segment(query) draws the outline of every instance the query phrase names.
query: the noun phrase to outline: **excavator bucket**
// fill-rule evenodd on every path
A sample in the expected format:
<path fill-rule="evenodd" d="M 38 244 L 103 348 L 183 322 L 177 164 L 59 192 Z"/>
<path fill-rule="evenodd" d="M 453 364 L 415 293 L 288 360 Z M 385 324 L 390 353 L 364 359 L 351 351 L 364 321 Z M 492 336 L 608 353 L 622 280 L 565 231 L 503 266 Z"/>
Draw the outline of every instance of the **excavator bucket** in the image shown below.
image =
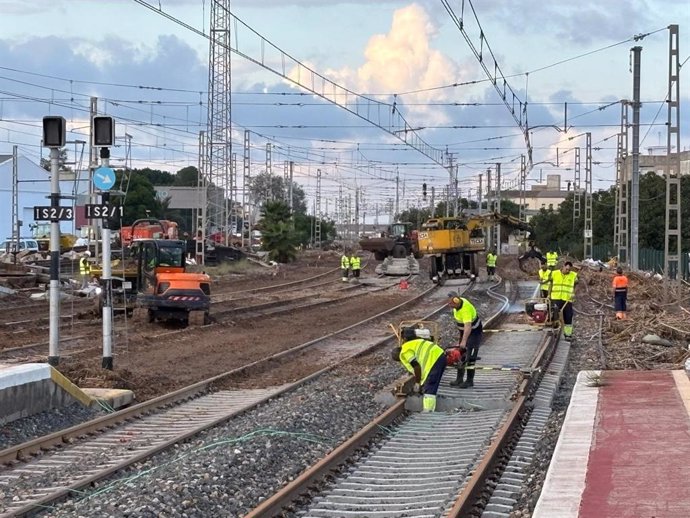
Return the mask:
<path fill-rule="evenodd" d="M 402 258 L 387 257 L 381 264 L 377 265 L 375 272 L 378 275 L 405 276 L 408 275 L 418 274 L 420 270 L 419 263 L 411 254 L 410 256 Z"/>

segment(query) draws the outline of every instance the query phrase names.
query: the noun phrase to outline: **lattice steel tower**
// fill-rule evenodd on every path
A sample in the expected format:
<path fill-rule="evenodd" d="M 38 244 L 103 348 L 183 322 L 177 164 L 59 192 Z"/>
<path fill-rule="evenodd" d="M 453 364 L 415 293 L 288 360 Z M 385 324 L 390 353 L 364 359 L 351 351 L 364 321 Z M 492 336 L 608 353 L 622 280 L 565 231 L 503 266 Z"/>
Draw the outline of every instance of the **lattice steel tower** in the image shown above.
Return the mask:
<path fill-rule="evenodd" d="M 680 164 L 680 74 L 679 51 L 679 25 L 669 25 L 669 62 L 668 95 L 667 150 L 665 173 L 666 185 L 665 238 L 665 263 L 664 272 L 667 280 L 675 279 L 675 288 L 676 294 L 680 299 L 681 257 L 681 213 Z M 673 290 L 666 290 L 667 294 Z"/>
<path fill-rule="evenodd" d="M 592 258 L 593 252 L 593 237 L 592 214 L 592 156 L 591 133 L 587 131 L 586 136 L 585 176 L 585 194 L 584 225 L 584 259 Z"/>
<path fill-rule="evenodd" d="M 211 0 L 208 90 L 208 113 L 206 151 L 207 155 L 206 166 L 210 192 L 208 199 L 207 221 L 204 230 L 219 231 L 224 233 L 227 243 L 230 233 L 229 218 L 230 198 L 233 186 L 231 160 L 232 156 L 231 133 L 231 33 L 230 0 Z"/>

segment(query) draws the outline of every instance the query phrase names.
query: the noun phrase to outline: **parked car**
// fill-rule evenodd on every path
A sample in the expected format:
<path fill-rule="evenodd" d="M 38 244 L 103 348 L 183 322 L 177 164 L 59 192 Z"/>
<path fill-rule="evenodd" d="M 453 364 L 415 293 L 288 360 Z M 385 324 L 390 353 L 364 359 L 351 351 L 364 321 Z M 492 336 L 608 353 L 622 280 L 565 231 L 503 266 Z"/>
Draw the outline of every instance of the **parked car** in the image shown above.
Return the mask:
<path fill-rule="evenodd" d="M 19 248 L 18 252 L 27 250 L 35 252 L 39 252 L 39 245 L 37 240 L 32 238 L 19 238 Z M 9 238 L 0 245 L 0 253 L 5 252 L 9 253 L 13 251 L 16 244 L 16 241 Z"/>

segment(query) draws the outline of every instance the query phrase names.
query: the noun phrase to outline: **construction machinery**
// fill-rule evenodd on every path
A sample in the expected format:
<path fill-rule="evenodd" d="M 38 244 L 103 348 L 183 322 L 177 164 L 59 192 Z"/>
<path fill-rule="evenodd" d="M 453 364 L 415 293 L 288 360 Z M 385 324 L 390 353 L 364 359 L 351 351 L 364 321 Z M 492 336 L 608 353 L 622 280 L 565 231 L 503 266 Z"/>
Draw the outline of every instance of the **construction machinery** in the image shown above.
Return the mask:
<path fill-rule="evenodd" d="M 412 223 L 406 222 L 396 222 L 387 227 L 387 230 L 377 237 L 366 237 L 359 241 L 359 245 L 362 250 L 373 252 L 376 261 L 383 261 L 375 270 L 377 274 L 392 275 L 407 275 L 419 273 L 419 265 L 416 259 L 420 257 L 417 235 L 417 231 L 412 229 Z"/>
<path fill-rule="evenodd" d="M 133 239 L 130 246 L 123 250 L 123 259 L 112 261 L 112 294 L 114 310 L 131 312 L 138 320 L 182 321 L 192 325 L 202 325 L 208 321 L 210 306 L 210 277 L 204 273 L 195 273 L 186 271 L 186 241 L 174 239 L 144 239 Z M 102 270 L 92 268 L 92 274 L 100 278 Z M 139 219 L 132 224 L 133 236 L 139 223 Z M 143 224 L 150 225 L 152 220 L 142 220 Z"/>
<path fill-rule="evenodd" d="M 131 226 L 123 226 L 120 230 L 120 239 L 123 247 L 131 246 L 134 240 L 139 239 L 168 239 L 173 240 L 179 237 L 178 225 L 175 221 L 161 220 L 153 218 L 137 219 Z"/>
<path fill-rule="evenodd" d="M 51 222 L 37 222 L 29 225 L 33 238 L 37 241 L 39 250 L 43 252 L 48 252 L 50 249 L 50 244 Z M 63 253 L 70 250 L 75 244 L 77 240 L 76 236 L 72 234 L 60 233 L 60 252 Z"/>
<path fill-rule="evenodd" d="M 504 224 L 515 229 L 533 232 L 532 226 L 514 217 L 494 212 L 483 215 L 464 216 L 440 218 L 432 218 L 423 224 L 422 229 L 418 235 L 418 247 L 421 254 L 431 257 L 430 278 L 437 283 L 442 284 L 446 278 L 453 278 L 466 277 L 473 278 L 478 275 L 477 254 L 486 251 L 485 228 L 494 224 Z"/>

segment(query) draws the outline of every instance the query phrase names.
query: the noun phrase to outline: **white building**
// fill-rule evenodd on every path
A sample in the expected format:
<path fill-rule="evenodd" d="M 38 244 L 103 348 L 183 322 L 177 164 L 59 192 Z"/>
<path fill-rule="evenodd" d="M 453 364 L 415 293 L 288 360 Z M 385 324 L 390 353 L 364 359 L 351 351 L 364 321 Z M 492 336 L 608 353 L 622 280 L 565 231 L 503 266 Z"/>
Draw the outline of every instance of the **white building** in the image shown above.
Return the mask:
<path fill-rule="evenodd" d="M 20 232 L 22 237 L 31 237 L 30 225 L 35 223 L 33 216 L 33 206 L 50 206 L 50 173 L 24 156 L 19 155 L 17 160 L 18 192 L 18 218 L 22 223 Z M 0 154 L 0 242 L 12 236 L 12 210 L 13 158 L 11 154 Z M 60 186 L 61 194 L 71 196 L 88 192 L 88 180 L 82 180 L 77 182 L 71 172 L 61 177 Z M 79 234 L 75 226 L 77 221 L 63 221 L 60 226 L 63 233 Z M 74 207 L 75 199 L 63 199 L 60 205 Z"/>
<path fill-rule="evenodd" d="M 561 174 L 549 174 L 546 178 L 546 185 L 533 185 L 530 190 L 525 191 L 526 213 L 528 217 L 539 212 L 540 209 L 550 209 L 557 210 L 560 205 L 567 197 L 571 191 L 561 188 Z M 521 201 L 520 190 L 507 190 L 502 192 L 502 199 L 507 199 L 517 204 Z"/>

